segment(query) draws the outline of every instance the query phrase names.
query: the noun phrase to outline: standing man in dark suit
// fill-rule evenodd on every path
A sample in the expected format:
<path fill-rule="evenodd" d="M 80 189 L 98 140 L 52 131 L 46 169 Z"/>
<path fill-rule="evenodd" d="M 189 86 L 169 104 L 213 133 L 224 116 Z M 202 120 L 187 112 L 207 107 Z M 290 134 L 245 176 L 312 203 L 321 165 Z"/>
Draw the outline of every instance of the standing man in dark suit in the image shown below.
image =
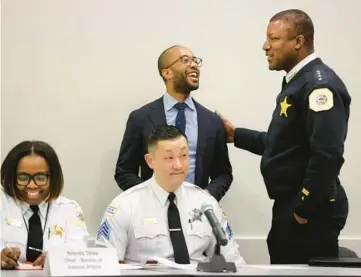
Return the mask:
<path fill-rule="evenodd" d="M 122 190 L 126 190 L 152 177 L 153 172 L 146 164 L 144 156 L 147 152 L 147 138 L 155 126 L 162 124 L 174 125 L 184 132 L 189 140 L 190 152 L 190 167 L 186 180 L 208 191 L 219 202 L 228 190 L 233 180 L 232 169 L 230 162 L 224 129 L 221 119 L 217 115 L 194 100 L 190 95 L 191 91 L 198 89 L 199 85 L 200 68 L 202 63 L 202 59 L 194 56 L 189 48 L 177 45 L 163 51 L 158 60 L 158 67 L 159 73 L 165 83 L 166 93 L 160 98 L 130 113 L 127 123 L 116 166 L 115 179 Z"/>

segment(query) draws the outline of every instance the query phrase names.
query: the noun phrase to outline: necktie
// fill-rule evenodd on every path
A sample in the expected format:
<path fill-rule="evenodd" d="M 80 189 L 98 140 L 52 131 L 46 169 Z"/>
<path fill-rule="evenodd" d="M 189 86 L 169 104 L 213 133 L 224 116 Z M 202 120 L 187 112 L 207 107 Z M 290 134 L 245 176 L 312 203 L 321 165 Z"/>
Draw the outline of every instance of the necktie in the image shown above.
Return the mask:
<path fill-rule="evenodd" d="M 286 77 L 283 77 L 282 84 L 282 91 L 283 89 L 287 84 L 286 79 Z"/>
<path fill-rule="evenodd" d="M 42 253 L 34 249 L 37 249 L 42 250 L 43 248 L 43 235 L 40 217 L 38 213 L 40 208 L 36 205 L 31 205 L 30 208 L 32 209 L 33 213 L 29 220 L 28 240 L 27 244 L 26 255 L 27 261 L 32 262 L 34 262 L 41 254 Z"/>
<path fill-rule="evenodd" d="M 190 262 L 189 255 L 187 247 L 183 233 L 178 209 L 174 202 L 175 197 L 175 193 L 170 193 L 168 197 L 169 201 L 168 214 L 168 222 L 171 240 L 173 247 L 175 262 L 181 264 L 189 264 Z"/>
<path fill-rule="evenodd" d="M 184 133 L 185 133 L 186 125 L 185 113 L 185 109 L 187 105 L 186 103 L 182 102 L 178 102 L 178 103 L 173 106 L 178 110 L 178 112 L 176 118 L 175 126 L 179 129 Z"/>

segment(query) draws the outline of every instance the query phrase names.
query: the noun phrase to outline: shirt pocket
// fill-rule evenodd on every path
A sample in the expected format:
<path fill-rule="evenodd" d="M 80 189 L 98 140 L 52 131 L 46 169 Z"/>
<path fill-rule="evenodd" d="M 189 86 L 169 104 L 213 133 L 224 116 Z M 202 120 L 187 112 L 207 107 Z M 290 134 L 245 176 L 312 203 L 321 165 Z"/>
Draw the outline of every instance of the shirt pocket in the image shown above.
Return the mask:
<path fill-rule="evenodd" d="M 23 221 L 12 219 L 7 219 L 6 222 L 3 227 L 3 236 L 2 240 L 7 242 L 10 247 L 17 247 L 21 249 L 21 250 L 25 249 L 27 242 L 27 235 L 26 226 L 25 226 Z"/>
<path fill-rule="evenodd" d="M 198 253 L 200 254 L 202 253 L 211 245 L 213 237 L 213 233 L 211 227 L 206 224 L 202 222 L 195 221 L 190 224 L 188 224 L 187 235 L 187 243 L 189 247 L 189 251 L 190 255 Z"/>
<path fill-rule="evenodd" d="M 163 256 L 167 253 L 170 246 L 170 242 L 169 233 L 165 225 L 160 224 L 144 225 L 140 224 L 134 226 L 134 230 L 135 242 L 137 253 L 140 260 L 144 260 L 148 259 L 153 256 L 159 255 Z"/>

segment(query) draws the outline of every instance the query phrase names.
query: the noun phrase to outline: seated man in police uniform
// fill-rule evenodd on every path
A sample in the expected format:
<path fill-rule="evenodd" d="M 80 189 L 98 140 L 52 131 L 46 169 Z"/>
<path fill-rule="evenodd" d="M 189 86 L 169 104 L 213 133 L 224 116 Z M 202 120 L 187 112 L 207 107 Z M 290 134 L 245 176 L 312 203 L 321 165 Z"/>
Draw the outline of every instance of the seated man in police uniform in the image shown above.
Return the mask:
<path fill-rule="evenodd" d="M 187 138 L 180 130 L 173 126 L 162 125 L 154 129 L 148 140 L 148 153 L 144 156 L 147 163 L 154 171 L 152 178 L 118 195 L 107 208 L 97 235 L 96 245 L 106 247 L 116 247 L 119 260 L 128 263 L 141 263 L 149 261 L 156 257 L 165 258 L 180 264 L 187 264 L 208 261 L 214 252 L 216 241 L 209 223 L 200 208 L 203 203 L 212 205 L 216 216 L 226 232 L 229 241 L 226 246 L 221 246 L 221 252 L 227 261 L 240 265 L 245 263 L 238 250 L 238 245 L 232 238 L 232 231 L 216 199 L 199 187 L 184 181 L 187 175 L 189 164 L 189 152 Z"/>

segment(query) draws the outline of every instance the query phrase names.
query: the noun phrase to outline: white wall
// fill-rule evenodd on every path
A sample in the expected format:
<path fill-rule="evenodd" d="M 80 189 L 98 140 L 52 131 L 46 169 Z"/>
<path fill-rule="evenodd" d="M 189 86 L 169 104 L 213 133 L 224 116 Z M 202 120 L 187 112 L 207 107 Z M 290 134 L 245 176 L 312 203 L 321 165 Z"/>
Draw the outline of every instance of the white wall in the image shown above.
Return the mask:
<path fill-rule="evenodd" d="M 179 44 L 190 46 L 203 61 L 200 89 L 192 95 L 211 109 L 218 109 L 237 125 L 266 130 L 280 87 L 283 74 L 268 71 L 262 47 L 269 18 L 278 11 L 289 8 L 300 8 L 311 14 L 316 30 L 316 51 L 345 81 L 353 98 L 350 124 L 345 156 L 346 162 L 342 170 L 341 179 L 349 195 L 350 211 L 348 223 L 342 235 L 361 255 L 360 184 L 358 171 L 361 153 L 357 140 L 361 139 L 359 123 L 361 119 L 361 98 L 359 89 L 361 85 L 361 30 L 361 0 L 331 1 L 297 0 L 271 1 L 258 0 L 180 1 L 158 0 L 149 1 L 40 0 L 2 0 L 1 71 L 1 140 L 2 160 L 11 147 L 24 139 L 38 139 L 47 141 L 56 149 L 64 169 L 66 181 L 64 195 L 77 200 L 85 211 L 90 232 L 94 236 L 104 209 L 110 200 L 120 192 L 113 178 L 114 169 L 127 118 L 130 111 L 162 95 L 165 87 L 157 73 L 157 58 L 161 51 L 170 45 Z M 259 169 L 260 158 L 230 146 L 230 153 L 234 171 L 234 183 L 222 203 L 242 247 L 244 256 L 251 262 L 269 262 L 264 239 L 270 227 L 270 214 L 272 202 L 268 199 Z"/>

